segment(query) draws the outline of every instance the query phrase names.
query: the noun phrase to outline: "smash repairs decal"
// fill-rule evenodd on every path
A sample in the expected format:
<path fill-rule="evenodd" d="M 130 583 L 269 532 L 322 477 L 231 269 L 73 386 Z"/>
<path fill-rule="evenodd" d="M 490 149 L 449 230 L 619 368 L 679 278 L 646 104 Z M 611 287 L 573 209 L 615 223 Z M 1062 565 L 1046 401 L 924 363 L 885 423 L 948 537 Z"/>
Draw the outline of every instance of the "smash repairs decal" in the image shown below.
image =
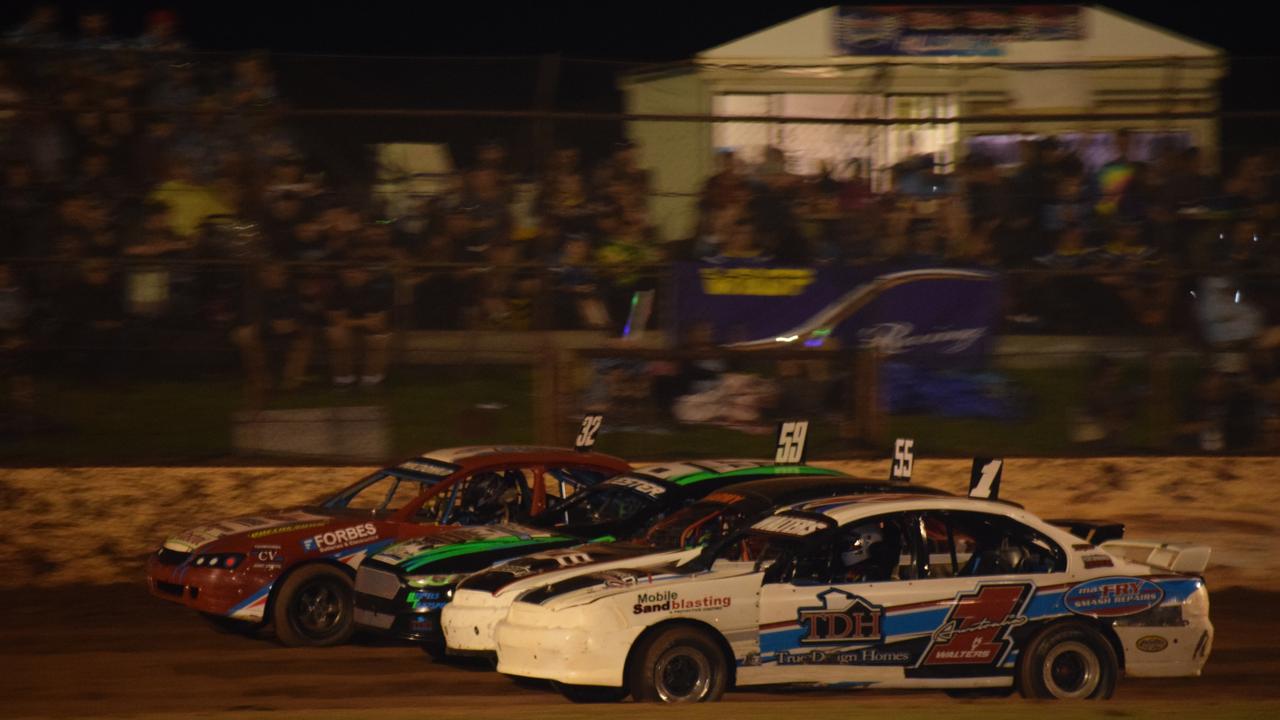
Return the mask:
<path fill-rule="evenodd" d="M 326 553 L 347 548 L 376 538 L 378 530 L 372 522 L 321 533 L 301 541 L 301 546 L 305 552 L 317 552 Z"/>
<path fill-rule="evenodd" d="M 1164 599 L 1165 591 L 1160 585 L 1145 579 L 1133 577 L 1108 577 L 1091 580 L 1075 586 L 1064 594 L 1063 603 L 1067 610 L 1077 614 L 1099 617 L 1116 617 L 1140 613 L 1157 605 Z"/>
<path fill-rule="evenodd" d="M 693 612 L 724 609 L 731 605 L 732 598 L 728 596 L 705 595 L 698 597 L 682 597 L 677 591 L 658 591 L 637 593 L 632 611 L 636 615 L 658 612 Z"/>
<path fill-rule="evenodd" d="M 977 590 L 959 594 L 942 624 L 933 632 L 931 641 L 922 658 L 920 665 L 994 665 L 1000 663 L 1012 647 L 1012 642 L 1008 637 L 1010 630 L 1026 624 L 1029 620 L 1024 611 L 1034 589 L 1030 583 L 981 585 Z"/>

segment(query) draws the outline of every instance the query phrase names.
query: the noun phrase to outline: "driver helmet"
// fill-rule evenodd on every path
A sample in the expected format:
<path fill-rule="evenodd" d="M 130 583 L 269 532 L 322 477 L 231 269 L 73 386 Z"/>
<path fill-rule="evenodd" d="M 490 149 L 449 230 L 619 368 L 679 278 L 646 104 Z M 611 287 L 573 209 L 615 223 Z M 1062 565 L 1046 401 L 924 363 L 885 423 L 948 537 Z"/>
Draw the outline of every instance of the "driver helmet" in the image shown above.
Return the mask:
<path fill-rule="evenodd" d="M 841 558 L 845 567 L 853 567 L 868 560 L 873 546 L 884 541 L 884 536 L 880 528 L 875 525 L 864 525 L 854 529 L 847 548 L 841 554 Z"/>
<path fill-rule="evenodd" d="M 468 488 L 464 498 L 463 506 L 470 511 L 484 511 L 495 507 L 500 504 L 504 494 L 506 484 L 501 476 L 492 473 L 485 476 L 474 479 Z"/>

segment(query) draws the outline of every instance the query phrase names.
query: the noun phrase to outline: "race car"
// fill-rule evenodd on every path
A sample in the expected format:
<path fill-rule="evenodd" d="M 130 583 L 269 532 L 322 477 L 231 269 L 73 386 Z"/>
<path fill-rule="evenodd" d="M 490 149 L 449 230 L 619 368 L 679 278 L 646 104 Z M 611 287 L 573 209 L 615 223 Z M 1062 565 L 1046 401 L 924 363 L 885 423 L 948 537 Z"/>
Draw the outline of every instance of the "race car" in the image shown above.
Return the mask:
<path fill-rule="evenodd" d="M 420 536 L 446 526 L 518 521 L 535 516 L 576 492 L 631 469 L 619 458 L 586 450 L 585 444 L 579 449 L 536 447 L 464 447 L 436 451 L 378 471 L 312 505 L 250 515 L 201 526 L 166 539 L 147 561 L 148 586 L 155 596 L 190 607 L 219 624 L 246 628 L 272 621 L 278 641 L 291 646 L 319 646 L 343 643 L 354 630 L 352 610 L 355 569 L 364 557 L 397 541 Z"/>
<path fill-rule="evenodd" d="M 441 622 L 450 654 L 494 655 L 493 628 L 506 615 L 514 599 L 526 590 L 615 567 L 638 568 L 680 563 L 696 558 L 702 547 L 715 542 L 768 514 L 774 506 L 839 495 L 888 492 L 946 495 L 943 491 L 925 487 L 846 477 L 785 477 L 752 481 L 723 488 L 663 519 L 641 536 L 630 541 L 607 544 L 596 543 L 563 549 L 540 552 L 472 574 L 459 583 L 450 603 L 444 607 Z"/>
<path fill-rule="evenodd" d="M 800 465 L 783 465 L 745 460 L 721 460 L 640 466 L 575 495 L 570 500 L 522 524 L 457 529 L 393 545 L 364 559 L 356 576 L 355 619 L 362 628 L 420 642 L 428 653 L 438 654 L 445 649 L 439 622 L 441 609 L 447 606 L 458 582 L 468 574 L 529 553 L 577 546 L 594 539 L 590 552 L 573 547 L 538 561 L 566 567 L 602 561 L 609 556 L 628 558 L 654 551 L 647 545 L 610 548 L 602 543 L 635 535 L 661 517 L 717 490 L 759 478 L 812 476 L 816 478 L 841 476 L 837 471 Z"/>
<path fill-rule="evenodd" d="M 784 507 L 683 565 L 602 571 L 544 585 L 522 592 L 495 631 L 499 673 L 554 681 L 569 699 L 603 701 L 632 695 L 636 700 L 674 702 L 718 700 L 729 687 L 783 683 L 858 687 L 943 689 L 956 695 L 1021 693 L 1032 698 L 1109 698 L 1121 672 L 1138 677 L 1198 676 L 1212 649 L 1208 591 L 1200 574 L 1208 561 L 1209 548 L 1113 540 L 1096 546 L 1009 503 L 984 498 L 881 494 L 810 501 Z M 971 484 L 990 489 L 999 474 L 987 472 Z"/>

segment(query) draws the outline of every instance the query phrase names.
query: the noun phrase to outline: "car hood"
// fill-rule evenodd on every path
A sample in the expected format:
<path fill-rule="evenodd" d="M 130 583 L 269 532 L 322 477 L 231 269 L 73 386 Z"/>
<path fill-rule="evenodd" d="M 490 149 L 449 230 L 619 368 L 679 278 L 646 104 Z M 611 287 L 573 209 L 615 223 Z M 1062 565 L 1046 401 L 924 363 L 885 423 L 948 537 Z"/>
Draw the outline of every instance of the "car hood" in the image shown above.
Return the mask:
<path fill-rule="evenodd" d="M 535 552 L 541 545 L 570 542 L 577 538 L 517 524 L 502 525 L 449 527 L 427 535 L 391 545 L 372 557 L 374 561 L 394 566 L 402 573 L 429 572 L 431 565 L 439 561 L 474 554 L 500 550 L 509 551 L 515 548 L 527 547 L 530 552 Z"/>
<path fill-rule="evenodd" d="M 187 553 L 203 549 L 216 541 L 228 541 L 243 540 L 247 544 L 263 538 L 271 538 L 286 534 L 307 531 L 313 531 L 340 520 L 346 524 L 351 524 L 351 517 L 338 518 L 333 514 L 317 508 L 296 508 L 242 516 L 196 527 L 166 539 L 162 544 L 165 549 Z"/>
<path fill-rule="evenodd" d="M 677 593 L 682 586 L 689 584 L 704 586 L 710 582 L 757 573 L 753 562 L 732 562 L 720 561 L 710 570 L 693 569 L 675 562 L 646 567 L 627 567 L 577 575 L 527 591 L 519 597 L 518 601 L 542 606 L 555 610 L 598 601 L 607 598 L 639 592 L 651 597 L 661 596 L 665 593 Z"/>
<path fill-rule="evenodd" d="M 618 566 L 629 567 L 646 567 L 678 562 L 697 555 L 700 549 L 661 551 L 642 545 L 627 543 L 592 543 L 563 549 L 535 553 L 473 574 L 460 584 L 461 589 L 487 592 L 494 595 L 513 593 L 564 581 L 571 577 L 586 576 Z"/>

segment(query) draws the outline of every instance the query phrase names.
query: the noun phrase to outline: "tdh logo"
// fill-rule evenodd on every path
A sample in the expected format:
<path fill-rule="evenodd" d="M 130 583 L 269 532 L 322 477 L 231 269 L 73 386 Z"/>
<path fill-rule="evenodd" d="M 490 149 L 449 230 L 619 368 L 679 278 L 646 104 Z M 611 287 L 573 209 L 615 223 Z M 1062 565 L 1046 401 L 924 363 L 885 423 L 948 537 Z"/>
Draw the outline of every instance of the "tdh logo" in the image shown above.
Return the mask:
<path fill-rule="evenodd" d="M 1032 586 L 1028 584 L 1009 584 L 1005 585 L 985 585 L 974 591 L 958 595 L 944 622 L 934 631 L 930 644 L 923 656 L 922 665 L 972 664 L 977 665 L 995 665 L 1005 658 L 1012 644 L 1008 637 L 1010 630 L 1028 623 L 1028 619 L 1023 613 L 1032 593 Z"/>
<path fill-rule="evenodd" d="M 818 599 L 823 603 L 822 607 L 799 608 L 798 620 L 805 632 L 799 641 L 803 644 L 842 643 L 882 640 L 881 621 L 882 607 L 871 603 L 860 597 L 833 588 L 819 594 Z"/>

